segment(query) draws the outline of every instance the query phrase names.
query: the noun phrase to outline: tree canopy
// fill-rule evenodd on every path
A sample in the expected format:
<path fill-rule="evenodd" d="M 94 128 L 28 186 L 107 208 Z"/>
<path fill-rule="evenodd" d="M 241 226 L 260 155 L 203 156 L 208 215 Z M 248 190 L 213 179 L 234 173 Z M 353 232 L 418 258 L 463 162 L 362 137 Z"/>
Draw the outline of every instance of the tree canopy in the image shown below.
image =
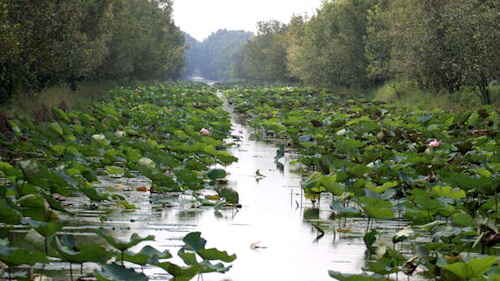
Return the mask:
<path fill-rule="evenodd" d="M 114 0 L 90 1 L 68 0 L 62 1 L 50 0 L 30 1 L 0 0 L 0 91 L 0 99 L 5 99 L 14 94 L 23 91 L 36 91 L 55 84 L 83 80 L 120 79 L 162 79 L 178 77 L 183 65 L 183 51 L 184 39 L 179 29 L 172 20 L 172 0 Z"/>
<path fill-rule="evenodd" d="M 443 91 L 454 93 L 466 86 L 475 87 L 482 98 L 483 103 L 491 103 L 488 84 L 492 81 L 500 78 L 500 49 L 497 44 L 500 40 L 500 2 L 493 0 L 339 0 L 324 2 L 313 17 L 294 16 L 288 24 L 283 24 L 272 21 L 259 24 L 259 33 L 242 50 L 241 59 L 235 68 L 239 77 L 255 80 L 284 81 L 296 79 L 308 85 L 332 88 L 340 87 L 353 88 L 369 88 L 390 80 L 407 80 L 415 82 L 419 87 L 437 92 Z"/>
<path fill-rule="evenodd" d="M 211 80 L 224 81 L 233 77 L 234 69 L 236 63 L 239 59 L 240 50 L 254 34 L 250 32 L 228 30 L 223 29 L 211 34 L 208 38 L 200 42 L 188 35 L 186 41 L 188 49 L 186 53 L 187 68 L 186 76 L 199 75 Z"/>

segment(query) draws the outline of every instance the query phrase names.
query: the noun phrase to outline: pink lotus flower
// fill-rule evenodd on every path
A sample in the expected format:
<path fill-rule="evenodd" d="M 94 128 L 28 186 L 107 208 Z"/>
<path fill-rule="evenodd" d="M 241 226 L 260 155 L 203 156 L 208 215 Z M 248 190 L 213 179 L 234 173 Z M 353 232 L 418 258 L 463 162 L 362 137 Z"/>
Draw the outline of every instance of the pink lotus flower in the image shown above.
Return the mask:
<path fill-rule="evenodd" d="M 434 139 L 435 140 L 433 140 L 430 142 L 428 144 L 429 147 L 436 148 L 440 146 L 441 145 L 441 141 L 440 143 L 439 141 Z"/>
<path fill-rule="evenodd" d="M 203 128 L 200 130 L 200 134 L 203 135 L 207 136 L 210 135 L 210 131 L 208 129 L 204 128 Z"/>

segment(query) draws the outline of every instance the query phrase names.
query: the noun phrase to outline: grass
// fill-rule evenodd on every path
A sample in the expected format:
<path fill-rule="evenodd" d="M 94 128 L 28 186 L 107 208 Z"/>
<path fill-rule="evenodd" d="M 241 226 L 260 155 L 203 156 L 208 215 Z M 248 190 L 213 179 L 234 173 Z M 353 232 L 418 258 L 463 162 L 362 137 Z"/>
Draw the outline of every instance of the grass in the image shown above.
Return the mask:
<path fill-rule="evenodd" d="M 46 119 L 41 115 L 50 114 L 52 108 L 57 107 L 67 109 L 72 109 L 85 110 L 93 103 L 104 98 L 109 90 L 118 86 L 118 82 L 83 82 L 78 84 L 78 89 L 74 92 L 66 86 L 57 86 L 46 89 L 38 93 L 17 95 L 10 99 L 7 103 L 0 105 L 0 112 L 8 116 L 21 116 L 32 117 L 36 119 Z"/>
<path fill-rule="evenodd" d="M 420 89 L 410 82 L 389 82 L 384 85 L 374 90 L 372 94 L 374 100 L 378 101 L 382 101 L 399 105 L 429 110 L 440 109 L 454 111 L 464 111 L 473 108 L 481 107 L 480 99 L 475 89 L 471 87 L 467 87 L 458 92 L 453 94 L 443 93 L 434 93 L 430 91 L 425 91 Z M 500 85 L 497 84 L 490 86 L 490 89 L 494 107 L 500 108 Z"/>

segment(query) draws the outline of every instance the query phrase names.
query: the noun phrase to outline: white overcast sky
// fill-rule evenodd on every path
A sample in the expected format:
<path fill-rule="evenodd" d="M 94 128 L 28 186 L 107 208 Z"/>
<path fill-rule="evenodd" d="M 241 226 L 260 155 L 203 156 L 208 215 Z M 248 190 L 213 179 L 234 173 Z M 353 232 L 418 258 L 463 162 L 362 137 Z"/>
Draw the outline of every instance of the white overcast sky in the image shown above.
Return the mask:
<path fill-rule="evenodd" d="M 258 21 L 274 19 L 287 23 L 293 14 L 297 14 L 301 15 L 305 13 L 312 15 L 321 5 L 322 0 L 174 0 L 174 18 L 177 26 L 197 39 L 202 40 L 219 29 L 256 31 L 256 24 Z"/>

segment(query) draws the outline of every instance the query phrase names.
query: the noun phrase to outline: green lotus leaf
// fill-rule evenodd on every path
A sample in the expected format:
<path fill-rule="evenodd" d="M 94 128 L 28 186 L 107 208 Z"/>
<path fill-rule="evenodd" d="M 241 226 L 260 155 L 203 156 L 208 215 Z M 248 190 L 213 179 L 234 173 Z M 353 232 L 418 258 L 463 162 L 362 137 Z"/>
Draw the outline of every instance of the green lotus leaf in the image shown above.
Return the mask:
<path fill-rule="evenodd" d="M 391 182 L 387 182 L 380 186 L 378 186 L 370 182 L 367 182 L 366 187 L 370 190 L 377 193 L 382 193 L 391 188 L 398 186 L 400 184 L 396 181 L 389 181 Z"/>
<path fill-rule="evenodd" d="M 22 171 L 14 167 L 8 163 L 0 161 L 0 171 L 1 171 L 8 177 L 12 178 L 12 181 L 14 181 L 23 177 L 23 175 Z"/>
<path fill-rule="evenodd" d="M 22 220 L 22 222 L 29 225 L 35 229 L 38 233 L 45 237 L 49 237 L 52 236 L 62 229 L 63 225 L 58 221 L 50 221 L 48 222 L 38 221 L 31 219 L 27 218 Z"/>
<path fill-rule="evenodd" d="M 11 266 L 28 265 L 33 265 L 37 263 L 47 263 L 49 262 L 45 254 L 35 251 L 18 248 L 4 247 L 0 247 L 0 261 L 6 264 L 10 267 Z"/>
<path fill-rule="evenodd" d="M 393 210 L 392 211 L 393 206 L 390 201 L 386 201 L 378 198 L 366 197 L 362 197 L 360 200 L 361 205 L 368 216 L 373 218 L 380 219 L 391 219 L 394 217 Z"/>
<path fill-rule="evenodd" d="M 120 251 L 124 251 L 137 245 L 142 242 L 147 241 L 154 241 L 155 237 L 152 235 L 150 235 L 146 237 L 142 237 L 135 233 L 130 237 L 130 240 L 126 241 L 114 238 L 113 236 L 107 234 L 103 231 L 99 229 L 96 233 L 101 237 L 104 239 L 112 246 L 116 249 Z"/>
<path fill-rule="evenodd" d="M 188 281 L 193 279 L 196 275 L 204 273 L 210 273 L 215 272 L 224 273 L 228 271 L 232 266 L 227 266 L 227 267 L 220 263 L 214 265 L 207 261 L 199 263 L 186 267 L 182 267 L 178 265 L 168 262 L 154 264 L 157 266 L 165 270 L 174 277 L 171 281 Z"/>
<path fill-rule="evenodd" d="M 57 236 L 54 240 L 55 247 L 58 252 L 64 260 L 68 262 L 81 264 L 86 262 L 105 263 L 115 254 L 102 246 L 103 245 L 92 243 L 84 243 L 76 245 L 72 238 L 61 239 Z"/>
<path fill-rule="evenodd" d="M 197 252 L 197 251 L 205 249 L 205 248 L 207 241 L 201 237 L 201 232 L 192 232 L 188 234 L 183 238 L 183 242 L 188 246 L 190 250 Z"/>
<path fill-rule="evenodd" d="M 226 171 L 222 169 L 213 169 L 209 171 L 208 171 L 207 175 L 209 179 L 214 180 L 218 179 L 222 179 L 226 177 L 227 175 Z"/>
<path fill-rule="evenodd" d="M 145 246 L 137 253 L 125 252 L 123 256 L 124 260 L 129 262 L 143 266 L 156 263 L 159 260 L 172 258 L 172 256 L 168 250 L 161 252 L 154 248 L 150 246 Z"/>
<path fill-rule="evenodd" d="M 124 267 L 115 263 L 111 263 L 113 264 L 104 265 L 101 270 L 96 270 L 95 273 L 97 280 L 102 281 L 148 281 L 149 279 L 142 273 L 138 273 L 132 269 Z"/>
<path fill-rule="evenodd" d="M 233 189 L 225 187 L 223 188 L 216 189 L 220 197 L 226 199 L 224 200 L 228 203 L 234 204 L 238 204 L 239 202 L 239 196 L 238 192 Z"/>
<path fill-rule="evenodd" d="M 197 253 L 205 260 L 211 260 L 209 261 L 215 260 L 219 260 L 228 263 L 232 262 L 237 258 L 235 254 L 231 255 L 230 255 L 225 251 L 220 251 L 214 248 L 210 248 L 212 249 L 203 249 L 198 251 Z"/>
<path fill-rule="evenodd" d="M 112 176 L 113 177 L 122 177 L 125 173 L 125 169 L 121 167 L 113 166 L 106 166 L 105 169 L 108 175 Z"/>
<path fill-rule="evenodd" d="M 329 271 L 329 273 L 330 277 L 334 278 L 340 281 L 389 281 L 389 279 L 386 279 L 382 277 L 374 277 L 366 275 L 358 274 L 360 275 L 350 274 L 346 274 L 334 271 Z"/>
<path fill-rule="evenodd" d="M 64 136 L 64 134 L 63 129 L 59 123 L 55 122 L 51 123 L 50 123 L 48 127 L 49 130 L 59 135 L 60 136 Z"/>
<path fill-rule="evenodd" d="M 344 206 L 343 202 L 332 200 L 330 207 L 331 210 L 334 211 L 335 215 L 341 217 L 356 217 L 361 216 L 362 212 L 358 209 L 353 207 L 345 206 Z"/>
<path fill-rule="evenodd" d="M 459 188 L 453 188 L 449 186 L 434 186 L 432 190 L 437 196 L 442 197 L 450 198 L 456 200 L 461 199 L 466 197 L 466 195 L 465 191 Z"/>
<path fill-rule="evenodd" d="M 50 208 L 48 203 L 43 196 L 42 196 L 38 194 L 28 194 L 18 199 L 17 202 L 20 206 L 27 208 L 40 209 L 47 210 Z"/>
<path fill-rule="evenodd" d="M 461 280 L 471 280 L 474 278 L 479 278 L 495 264 L 499 261 L 497 257 L 490 256 L 486 257 L 473 259 L 467 262 L 460 262 L 447 265 L 443 266 L 442 268 L 447 271 L 451 272 L 457 276 Z"/>
<path fill-rule="evenodd" d="M 9 224 L 17 224 L 21 221 L 22 215 L 21 213 L 12 206 L 4 199 L 0 199 L 0 222 L 1 222 Z"/>

